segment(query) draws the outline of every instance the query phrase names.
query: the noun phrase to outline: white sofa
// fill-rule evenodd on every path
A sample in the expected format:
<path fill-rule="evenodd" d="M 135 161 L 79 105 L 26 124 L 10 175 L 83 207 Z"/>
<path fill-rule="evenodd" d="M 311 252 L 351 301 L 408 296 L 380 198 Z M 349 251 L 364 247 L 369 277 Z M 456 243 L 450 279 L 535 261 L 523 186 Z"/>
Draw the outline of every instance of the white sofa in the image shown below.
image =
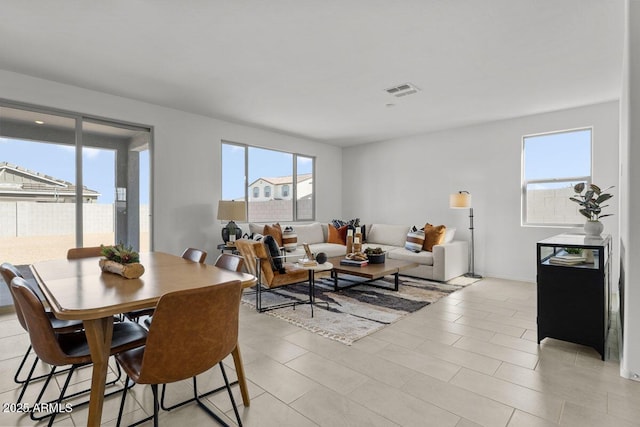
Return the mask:
<path fill-rule="evenodd" d="M 466 273 L 468 269 L 468 245 L 466 241 L 453 240 L 455 229 L 448 229 L 444 243 L 433 247 L 432 252 L 423 250 L 417 253 L 404 248 L 410 226 L 402 225 L 376 224 L 367 224 L 366 229 L 366 239 L 362 248 L 373 247 L 381 247 L 390 259 L 396 259 L 409 261 L 417 263 L 419 267 L 403 270 L 400 274 L 438 281 L 447 281 Z M 305 254 L 302 244 L 307 243 L 314 254 L 324 252 L 329 257 L 342 256 L 346 255 L 346 245 L 327 243 L 328 225 L 316 222 L 309 224 L 290 224 L 297 236 L 298 245 L 294 251 L 287 253 L 287 258 L 295 259 L 301 257 Z M 262 234 L 264 224 L 249 223 L 249 234 Z M 286 227 L 283 223 L 282 228 Z"/>

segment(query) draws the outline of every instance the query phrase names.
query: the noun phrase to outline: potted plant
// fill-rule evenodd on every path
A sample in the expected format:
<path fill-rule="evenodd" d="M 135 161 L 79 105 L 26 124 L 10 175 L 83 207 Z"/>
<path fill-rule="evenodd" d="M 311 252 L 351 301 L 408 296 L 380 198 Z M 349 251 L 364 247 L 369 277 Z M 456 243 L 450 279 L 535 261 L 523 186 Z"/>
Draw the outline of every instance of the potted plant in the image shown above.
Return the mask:
<path fill-rule="evenodd" d="M 381 247 L 371 248 L 373 247 L 367 247 L 364 252 L 368 259 L 369 264 L 383 264 L 385 261 L 385 254 Z"/>
<path fill-rule="evenodd" d="M 598 219 L 603 218 L 614 214 L 602 214 L 602 209 L 610 205 L 601 205 L 606 201 L 612 198 L 612 194 L 603 192 L 614 187 L 609 187 L 602 191 L 600 187 L 594 184 L 587 184 L 583 182 L 574 186 L 575 195 L 569 199 L 581 205 L 580 213 L 587 218 L 584 228 L 587 235 L 594 236 L 599 236 L 603 229 L 603 225 Z"/>
<path fill-rule="evenodd" d="M 118 274 L 129 279 L 139 278 L 144 272 L 144 267 L 139 262 L 139 254 L 130 246 L 126 246 L 122 244 L 117 244 L 119 245 L 107 246 L 101 245 L 101 255 L 104 257 L 99 260 L 99 264 L 103 272 L 105 271 Z"/>

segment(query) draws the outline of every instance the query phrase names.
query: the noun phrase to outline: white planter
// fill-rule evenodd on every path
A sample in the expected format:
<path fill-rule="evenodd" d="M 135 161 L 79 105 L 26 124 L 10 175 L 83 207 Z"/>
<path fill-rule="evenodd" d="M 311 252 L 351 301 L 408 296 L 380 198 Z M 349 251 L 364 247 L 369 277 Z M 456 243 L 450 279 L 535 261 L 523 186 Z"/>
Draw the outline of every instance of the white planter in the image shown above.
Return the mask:
<path fill-rule="evenodd" d="M 591 221 L 589 220 L 585 222 L 584 229 L 586 235 L 589 236 L 600 236 L 602 232 L 604 227 L 602 223 L 599 221 Z"/>

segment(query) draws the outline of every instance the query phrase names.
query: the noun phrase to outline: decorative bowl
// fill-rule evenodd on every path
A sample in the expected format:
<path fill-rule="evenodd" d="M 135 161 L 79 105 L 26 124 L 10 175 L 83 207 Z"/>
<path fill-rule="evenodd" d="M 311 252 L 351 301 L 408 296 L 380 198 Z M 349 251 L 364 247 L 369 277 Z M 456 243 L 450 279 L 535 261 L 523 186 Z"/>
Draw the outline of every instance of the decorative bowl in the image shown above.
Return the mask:
<path fill-rule="evenodd" d="M 379 254 L 373 254 L 367 255 L 369 264 L 381 264 L 385 263 L 385 259 L 386 253 L 383 253 Z"/>

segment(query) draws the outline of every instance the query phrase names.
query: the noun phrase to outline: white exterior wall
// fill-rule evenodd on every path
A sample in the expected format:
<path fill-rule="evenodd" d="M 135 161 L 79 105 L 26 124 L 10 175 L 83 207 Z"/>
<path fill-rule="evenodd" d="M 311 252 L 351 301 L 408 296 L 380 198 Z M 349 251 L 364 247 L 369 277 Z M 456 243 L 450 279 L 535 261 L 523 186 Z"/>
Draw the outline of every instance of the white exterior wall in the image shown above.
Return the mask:
<path fill-rule="evenodd" d="M 604 187 L 618 184 L 618 101 L 501 121 L 357 146 L 345 149 L 343 159 L 343 218 L 360 217 L 363 223 L 386 223 L 422 226 L 427 222 L 457 227 L 456 239 L 470 239 L 468 211 L 449 208 L 449 195 L 460 190 L 471 191 L 475 218 L 475 271 L 483 275 L 535 282 L 536 268 L 536 242 L 547 237 L 574 229 L 521 226 L 521 170 L 522 136 L 539 133 L 593 126 L 593 181 Z M 618 239 L 617 216 L 604 218 L 605 232 Z M 619 198 L 615 187 L 608 212 L 617 215 Z M 614 280 L 617 280 L 617 260 L 614 264 Z"/>
<path fill-rule="evenodd" d="M 153 231 L 154 249 L 179 254 L 188 246 L 199 247 L 215 254 L 217 244 L 222 243 L 221 230 L 223 222 L 215 220 L 217 202 L 221 197 L 221 140 L 233 141 L 316 157 L 316 214 L 318 220 L 325 221 L 342 216 L 341 189 L 342 177 L 340 170 L 342 152 L 340 148 L 304 139 L 244 126 L 146 103 L 6 71 L 0 70 L 0 98 L 78 112 L 152 126 L 154 133 L 153 157 L 152 162 L 154 195 L 153 202 L 154 227 Z"/>

